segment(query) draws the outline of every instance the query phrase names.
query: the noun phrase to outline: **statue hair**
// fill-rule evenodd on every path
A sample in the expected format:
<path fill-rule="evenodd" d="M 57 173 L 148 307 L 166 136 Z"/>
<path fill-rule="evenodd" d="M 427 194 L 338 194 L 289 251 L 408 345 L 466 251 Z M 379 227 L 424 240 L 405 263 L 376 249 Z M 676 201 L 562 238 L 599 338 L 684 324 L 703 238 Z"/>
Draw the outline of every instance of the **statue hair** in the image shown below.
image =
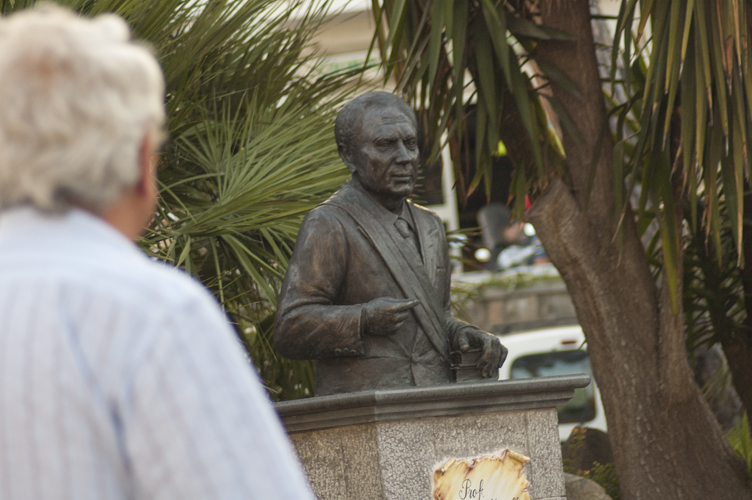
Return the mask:
<path fill-rule="evenodd" d="M 372 91 L 357 97 L 345 105 L 337 116 L 335 123 L 335 136 L 336 142 L 341 151 L 347 151 L 360 130 L 362 120 L 367 110 L 372 107 L 395 107 L 405 115 L 417 129 L 417 122 L 415 113 L 406 101 L 394 94 L 382 91 Z"/>

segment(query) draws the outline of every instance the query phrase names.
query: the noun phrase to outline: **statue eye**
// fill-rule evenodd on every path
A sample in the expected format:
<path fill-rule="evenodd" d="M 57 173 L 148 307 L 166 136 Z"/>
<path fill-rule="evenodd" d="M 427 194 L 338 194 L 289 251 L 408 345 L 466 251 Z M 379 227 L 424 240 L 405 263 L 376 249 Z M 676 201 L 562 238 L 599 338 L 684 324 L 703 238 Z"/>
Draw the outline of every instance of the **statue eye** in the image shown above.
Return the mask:
<path fill-rule="evenodd" d="M 417 147 L 417 140 L 414 138 L 409 138 L 405 140 L 405 144 L 408 148 L 413 149 L 416 147 Z"/>

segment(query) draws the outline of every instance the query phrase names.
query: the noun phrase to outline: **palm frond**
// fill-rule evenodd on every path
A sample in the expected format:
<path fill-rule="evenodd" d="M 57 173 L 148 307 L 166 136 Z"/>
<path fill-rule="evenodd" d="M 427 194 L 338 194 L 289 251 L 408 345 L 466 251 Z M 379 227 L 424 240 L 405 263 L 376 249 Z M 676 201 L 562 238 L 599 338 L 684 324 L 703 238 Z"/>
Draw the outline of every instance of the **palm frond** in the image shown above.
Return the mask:
<path fill-rule="evenodd" d="M 526 168 L 515 169 L 515 211 L 520 214 L 524 208 L 524 195 L 534 183 L 552 172 L 562 172 L 564 158 L 557 140 L 548 127 L 552 118 L 547 112 L 538 89 L 533 83 L 533 77 L 539 78 L 538 63 L 534 59 L 534 48 L 540 40 L 571 40 L 571 35 L 541 26 L 530 19 L 530 13 L 514 7 L 515 2 L 469 1 L 465 0 L 414 2 L 383 0 L 375 3 L 374 12 L 385 19 L 389 29 L 387 38 L 375 35 L 374 42 L 378 42 L 384 56 L 385 78 L 396 77 L 399 91 L 425 116 L 426 135 L 435 156 L 443 144 L 442 137 L 447 133 L 456 170 L 463 165 L 460 149 L 467 134 L 466 121 L 471 104 L 476 114 L 474 177 L 470 179 L 467 171 L 457 170 L 456 175 L 461 184 L 460 197 L 472 192 L 484 179 L 488 190 L 491 176 L 491 158 L 497 155 L 505 129 L 502 125 L 503 118 L 514 112 L 523 128 L 524 140 L 528 142 L 533 164 Z M 565 88 L 574 89 L 561 72 L 551 68 L 544 78 L 561 82 Z M 466 95 L 465 73 L 472 77 L 477 90 L 469 99 Z M 565 127 L 571 125 L 564 116 Z"/>

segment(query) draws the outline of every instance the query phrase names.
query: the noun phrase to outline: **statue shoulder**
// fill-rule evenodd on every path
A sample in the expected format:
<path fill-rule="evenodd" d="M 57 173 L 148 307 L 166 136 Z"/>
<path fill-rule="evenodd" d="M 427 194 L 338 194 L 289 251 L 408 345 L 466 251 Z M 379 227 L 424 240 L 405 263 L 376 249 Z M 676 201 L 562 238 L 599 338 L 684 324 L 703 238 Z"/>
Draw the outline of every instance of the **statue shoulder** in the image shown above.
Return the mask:
<path fill-rule="evenodd" d="M 411 201 L 407 201 L 409 202 L 413 211 L 414 216 L 421 221 L 441 226 L 443 228 L 443 223 L 439 215 L 433 211 L 425 207 L 416 204 Z"/>
<path fill-rule="evenodd" d="M 303 226 L 313 225 L 320 226 L 324 226 L 328 225 L 333 226 L 341 226 L 342 211 L 335 206 L 327 203 L 324 203 L 317 206 L 306 215 L 303 221 Z"/>
<path fill-rule="evenodd" d="M 297 235 L 295 246 L 295 253 L 305 253 L 323 248 L 341 248 L 345 246 L 351 232 L 346 221 L 338 209 L 332 206 L 320 205 L 309 212 L 304 218 Z"/>
<path fill-rule="evenodd" d="M 336 205 L 326 202 L 317 206 L 306 215 L 301 225 L 300 232 L 305 234 L 310 233 L 317 233 L 321 235 L 328 234 L 332 237 L 336 235 L 343 237 L 354 230 L 355 223 L 349 215 L 342 209 Z"/>

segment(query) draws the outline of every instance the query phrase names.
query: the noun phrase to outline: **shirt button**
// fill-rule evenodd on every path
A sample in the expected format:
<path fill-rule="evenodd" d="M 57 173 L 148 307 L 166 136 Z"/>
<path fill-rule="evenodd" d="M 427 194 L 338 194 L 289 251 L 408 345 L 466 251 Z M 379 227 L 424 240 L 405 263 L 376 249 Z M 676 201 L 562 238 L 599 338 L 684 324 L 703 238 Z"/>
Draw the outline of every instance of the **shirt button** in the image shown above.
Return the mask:
<path fill-rule="evenodd" d="M 419 361 L 419 357 L 416 355 L 414 353 L 411 357 L 411 362 L 415 364 L 417 364 Z"/>

